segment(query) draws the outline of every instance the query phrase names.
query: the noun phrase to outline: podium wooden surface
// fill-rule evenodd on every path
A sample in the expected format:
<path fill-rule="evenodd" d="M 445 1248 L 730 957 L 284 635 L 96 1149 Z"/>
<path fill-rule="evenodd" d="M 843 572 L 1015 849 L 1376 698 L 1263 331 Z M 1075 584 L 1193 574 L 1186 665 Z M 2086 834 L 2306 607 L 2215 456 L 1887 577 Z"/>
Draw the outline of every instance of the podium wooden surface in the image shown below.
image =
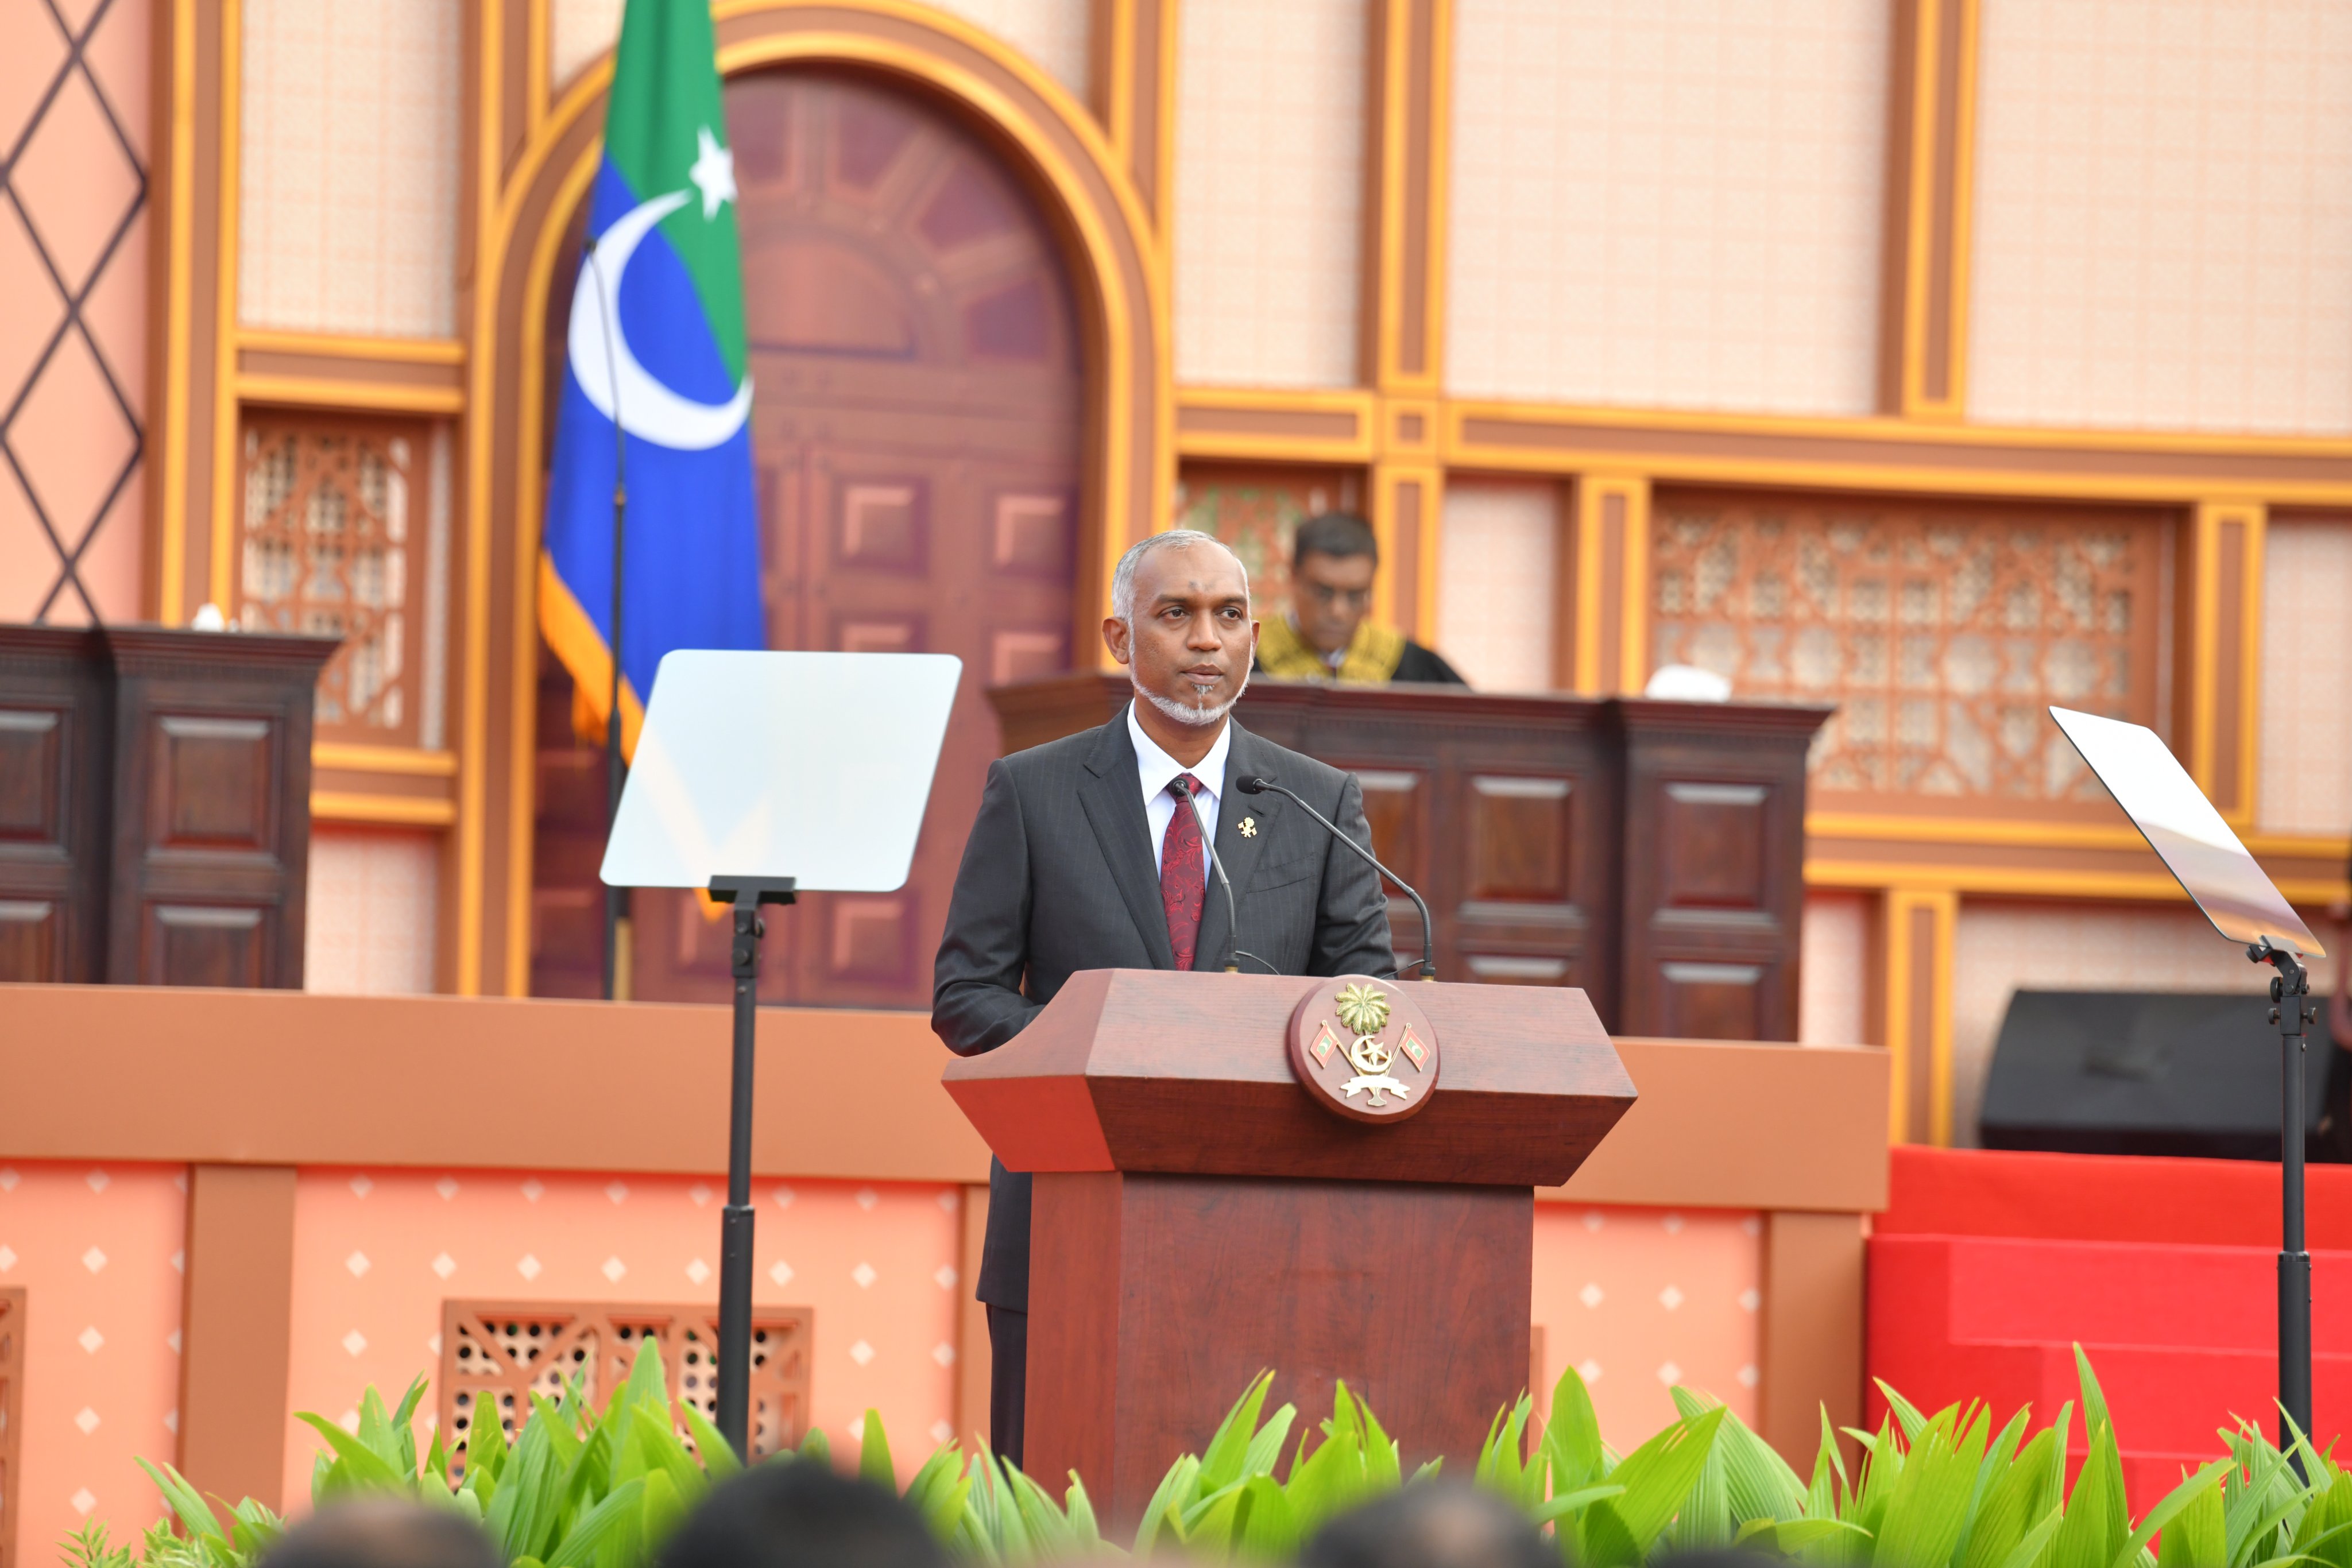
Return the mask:
<path fill-rule="evenodd" d="M 1430 685 L 1348 687 L 1256 679 L 1235 712 L 1252 732 L 1358 775 L 1377 852 L 1430 901 L 1441 973 L 1446 979 L 1583 988 L 1604 1024 L 1615 1032 L 1705 1039 L 1791 1040 L 1797 1038 L 1807 749 L 1830 706 L 1486 694 Z M 1101 724 L 1130 697 L 1125 672 L 1071 674 L 991 690 L 1008 753 Z M 1418 915 L 1400 895 L 1390 910 L 1397 951 L 1419 956 Z"/>
<path fill-rule="evenodd" d="M 1113 1521 L 1134 1521 L 1170 1462 L 1203 1444 L 1229 1405 L 1263 1368 L 1308 1422 L 1328 1412 L 1335 1379 L 1362 1392 L 1412 1464 L 1442 1454 L 1455 1472 L 1473 1463 L 1493 1415 L 1527 1384 L 1534 1187 L 1563 1184 L 1633 1102 L 1634 1089 L 1581 991 L 1409 983 L 1438 1036 L 1444 1064 L 1435 1095 L 1410 1120 L 1376 1125 L 1346 1121 L 1318 1106 L 1292 1075 L 1285 1043 L 1292 1009 L 1318 981 L 1301 977 L 1108 969 L 1077 974 L 1017 1039 L 993 1051 L 950 1064 L 946 1088 L 1008 1168 L 1034 1172 L 1025 1469 L 1055 1488 L 1073 1469 Z"/>

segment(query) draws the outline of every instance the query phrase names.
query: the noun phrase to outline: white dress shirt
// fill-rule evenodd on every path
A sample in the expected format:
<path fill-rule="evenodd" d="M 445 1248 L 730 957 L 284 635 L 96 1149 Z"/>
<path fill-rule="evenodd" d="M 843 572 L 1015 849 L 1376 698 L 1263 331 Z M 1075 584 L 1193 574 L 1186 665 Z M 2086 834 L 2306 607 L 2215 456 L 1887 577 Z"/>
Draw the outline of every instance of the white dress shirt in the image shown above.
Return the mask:
<path fill-rule="evenodd" d="M 1179 804 L 1167 787 L 1175 779 L 1189 772 L 1199 781 L 1198 803 L 1206 837 L 1212 845 L 1217 831 L 1219 805 L 1230 742 L 1231 723 L 1222 721 L 1217 737 L 1204 758 L 1189 768 L 1169 756 L 1140 726 L 1131 700 L 1126 719 L 1136 753 L 1155 872 L 1160 871 L 1168 827 Z M 1205 884 L 1209 877 L 1204 852 L 1202 873 Z"/>

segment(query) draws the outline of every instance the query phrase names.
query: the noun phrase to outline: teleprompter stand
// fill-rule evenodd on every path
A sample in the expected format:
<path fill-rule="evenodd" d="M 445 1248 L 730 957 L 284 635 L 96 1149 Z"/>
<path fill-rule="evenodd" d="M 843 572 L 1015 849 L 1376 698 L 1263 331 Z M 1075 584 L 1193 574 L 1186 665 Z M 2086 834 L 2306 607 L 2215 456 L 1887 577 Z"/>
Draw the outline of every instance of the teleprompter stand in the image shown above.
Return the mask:
<path fill-rule="evenodd" d="M 727 1204 L 722 1210 L 716 1426 L 741 1458 L 751 1458 L 751 1358 L 754 1215 L 750 1197 L 761 906 L 791 904 L 807 893 L 893 893 L 906 883 L 962 667 L 951 655 L 678 649 L 662 657 L 599 874 L 609 887 L 699 889 L 731 904 L 733 1000 Z"/>
<path fill-rule="evenodd" d="M 2270 1021 L 2280 1029 L 2282 1077 L 2282 1247 L 2278 1261 L 2278 1305 L 2279 1398 L 2284 1420 L 2293 1430 L 2282 1430 L 2280 1446 L 2294 1453 L 2293 1435 L 2311 1432 L 2313 1391 L 2311 1259 L 2305 1243 L 2305 1028 L 2316 1020 L 2316 1011 L 2305 999 L 2309 994 L 2308 970 L 2294 953 L 2263 937 L 2246 946 L 2250 961 L 2272 964 L 2277 971 L 2270 982 Z"/>
<path fill-rule="evenodd" d="M 730 1085 L 728 1189 L 722 1228 L 716 1425 L 740 1458 L 749 1458 L 749 1379 L 755 1216 L 750 1195 L 760 943 L 766 931 L 760 906 L 795 903 L 795 879 L 713 876 L 708 884 L 710 895 L 730 901 L 733 930 L 731 951 L 733 1027 Z"/>
<path fill-rule="evenodd" d="M 2313 1396 L 2311 1262 L 2305 1238 L 2305 1029 L 2315 1020 L 2303 955 L 2324 956 L 2326 950 L 2158 736 L 2144 727 L 2053 706 L 2050 716 L 2219 934 L 2242 946 L 2250 961 L 2272 964 L 2270 1021 L 2280 1030 L 2282 1082 L 2282 1242 L 2278 1266 L 2278 1362 L 2279 1444 L 2301 1473 L 2299 1440 L 2310 1432 Z"/>

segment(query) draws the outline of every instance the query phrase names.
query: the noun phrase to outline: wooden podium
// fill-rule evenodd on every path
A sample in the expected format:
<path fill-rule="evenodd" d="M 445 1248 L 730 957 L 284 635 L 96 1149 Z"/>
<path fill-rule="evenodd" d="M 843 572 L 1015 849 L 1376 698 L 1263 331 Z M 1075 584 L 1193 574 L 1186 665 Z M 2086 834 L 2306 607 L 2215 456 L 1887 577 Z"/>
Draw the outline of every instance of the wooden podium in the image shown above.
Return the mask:
<path fill-rule="evenodd" d="M 994 1051 L 950 1064 L 945 1087 L 1009 1169 L 1034 1172 L 1025 1469 L 1056 1490 L 1074 1469 L 1111 1521 L 1133 1522 L 1172 1459 L 1201 1446 L 1252 1376 L 1274 1368 L 1276 1399 L 1296 1402 L 1308 1423 L 1328 1412 L 1335 1378 L 1363 1393 L 1412 1465 L 1444 1454 L 1449 1473 L 1467 1474 L 1496 1411 L 1527 1385 L 1529 1361 L 1533 1187 L 1564 1183 L 1632 1103 L 1635 1091 L 1581 990 L 1389 982 L 1410 995 L 1438 1035 L 1439 1082 L 1411 1119 L 1367 1125 L 1327 1112 L 1294 1077 L 1286 1045 L 1293 1009 L 1322 981 L 1286 977 L 1108 969 L 1076 974 L 1020 1036 Z"/>

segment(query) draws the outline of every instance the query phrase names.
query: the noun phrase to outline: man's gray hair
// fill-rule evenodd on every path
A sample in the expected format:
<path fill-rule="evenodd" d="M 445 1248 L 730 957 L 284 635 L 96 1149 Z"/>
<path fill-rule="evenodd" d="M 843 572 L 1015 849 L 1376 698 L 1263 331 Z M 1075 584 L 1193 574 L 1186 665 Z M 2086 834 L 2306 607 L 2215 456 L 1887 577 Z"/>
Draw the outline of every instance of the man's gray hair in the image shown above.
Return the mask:
<path fill-rule="evenodd" d="M 1164 549 L 1186 547 L 1204 543 L 1213 545 L 1233 557 L 1243 574 L 1245 589 L 1249 580 L 1246 567 L 1224 541 L 1207 532 L 1186 528 L 1176 528 L 1151 535 L 1133 545 L 1122 555 L 1115 569 L 1111 594 L 1115 616 L 1131 628 L 1135 612 L 1135 581 L 1140 565 L 1147 557 Z"/>

